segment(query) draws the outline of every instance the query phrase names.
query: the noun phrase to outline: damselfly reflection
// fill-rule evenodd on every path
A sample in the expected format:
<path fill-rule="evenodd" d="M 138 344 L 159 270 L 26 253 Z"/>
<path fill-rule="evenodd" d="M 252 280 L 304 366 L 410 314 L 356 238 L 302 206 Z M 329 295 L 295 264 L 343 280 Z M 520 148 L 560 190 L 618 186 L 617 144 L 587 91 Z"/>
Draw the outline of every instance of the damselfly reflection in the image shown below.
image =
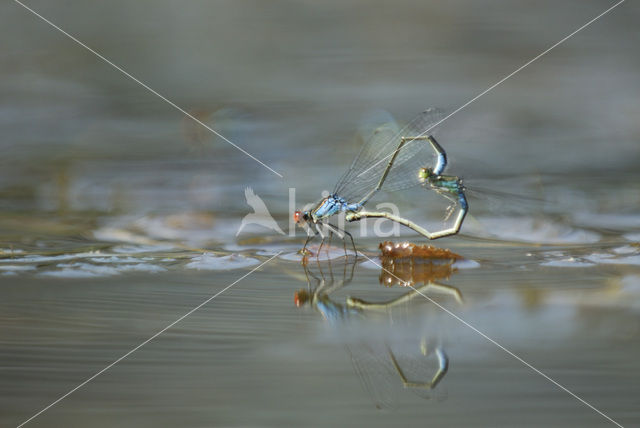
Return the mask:
<path fill-rule="evenodd" d="M 351 222 L 367 218 L 385 218 L 405 226 L 430 239 L 434 239 L 457 234 L 468 211 L 468 206 L 462 181 L 459 177 L 442 175 L 447 165 L 447 155 L 433 135 L 433 129 L 443 116 L 438 109 L 429 109 L 419 115 L 401 130 L 394 121 L 379 126 L 365 138 L 365 143 L 347 171 L 342 176 L 331 193 L 316 204 L 314 208 L 304 211 L 295 211 L 294 218 L 296 223 L 306 228 L 309 236 L 304 246 L 304 250 L 312 238 L 319 234 L 322 238 L 320 249 L 326 238 L 336 233 L 341 237 L 348 236 L 355 252 L 355 245 L 351 234 L 330 223 L 329 218 L 344 212 L 346 221 Z M 409 220 L 388 212 L 366 211 L 363 206 L 380 190 L 395 191 L 406 189 L 418 184 L 422 184 L 448 199 L 452 204 L 447 211 L 448 219 L 457 207 L 458 213 L 452 226 L 436 231 L 430 231 Z"/>
<path fill-rule="evenodd" d="M 416 320 L 423 319 L 425 309 L 432 317 L 440 312 L 431 313 L 427 301 L 418 293 L 439 294 L 461 301 L 461 293 L 457 288 L 436 282 L 451 275 L 455 271 L 449 263 L 437 261 L 438 267 L 430 270 L 435 273 L 429 278 L 428 268 L 422 270 L 409 280 L 415 285 L 415 290 L 409 289 L 404 293 L 383 301 L 373 302 L 357 297 L 350 296 L 342 303 L 331 297 L 352 282 L 356 260 L 352 259 L 339 263 L 327 263 L 324 268 L 321 263 L 303 263 L 308 287 L 296 292 L 294 300 L 297 307 L 308 305 L 316 309 L 329 324 L 336 327 L 336 331 L 341 332 L 349 329 L 346 323 L 362 321 L 368 329 L 373 329 L 373 334 L 362 332 L 359 324 L 355 335 L 346 334 L 343 338 L 355 371 L 362 385 L 378 407 L 394 407 L 400 388 L 408 389 L 422 398 L 431 398 L 431 391 L 439 385 L 448 371 L 449 360 L 439 337 L 437 324 L 421 324 Z M 408 315 L 410 306 L 417 310 L 405 324 L 400 319 Z M 397 265 L 403 265 L 408 260 L 397 258 Z M 423 265 L 430 264 L 425 258 Z"/>

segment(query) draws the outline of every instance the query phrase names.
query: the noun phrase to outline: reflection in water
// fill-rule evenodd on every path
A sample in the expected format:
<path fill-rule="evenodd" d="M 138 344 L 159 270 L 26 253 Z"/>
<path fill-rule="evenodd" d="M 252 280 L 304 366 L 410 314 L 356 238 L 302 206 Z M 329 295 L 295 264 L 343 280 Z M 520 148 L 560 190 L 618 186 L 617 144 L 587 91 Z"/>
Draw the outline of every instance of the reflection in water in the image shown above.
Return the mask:
<path fill-rule="evenodd" d="M 421 284 L 426 285 L 431 284 L 433 288 L 439 288 L 443 290 L 456 290 L 455 298 L 461 302 L 461 296 L 458 290 L 449 286 L 440 286 L 434 282 L 449 278 L 456 270 L 453 266 L 454 262 L 463 258 L 461 256 L 448 250 L 424 245 L 417 245 L 409 243 L 399 243 L 383 242 L 379 246 L 382 253 L 380 283 L 386 286 L 398 285 L 415 287 Z"/>
<path fill-rule="evenodd" d="M 307 304 L 316 309 L 341 337 L 352 360 L 354 369 L 362 385 L 368 391 L 377 408 L 394 407 L 402 388 L 410 390 L 420 397 L 427 399 L 448 372 L 449 360 L 438 334 L 438 323 L 424 321 L 433 315 L 431 306 L 419 305 L 426 300 L 418 293 L 434 293 L 453 297 L 458 303 L 462 303 L 462 295 L 457 288 L 436 282 L 450 277 L 456 270 L 451 266 L 459 256 L 429 258 L 408 254 L 401 255 L 385 253 L 383 249 L 382 263 L 389 271 L 382 270 L 379 280 L 381 285 L 392 286 L 400 278 L 416 287 L 398 296 L 377 302 L 350 296 L 341 304 L 334 296 L 353 281 L 356 263 L 354 259 L 332 264 L 330 260 L 324 266 L 318 261 L 316 269 L 311 269 L 308 262 L 303 261 L 308 288 L 297 291 L 294 298 L 296 306 L 301 307 Z"/>

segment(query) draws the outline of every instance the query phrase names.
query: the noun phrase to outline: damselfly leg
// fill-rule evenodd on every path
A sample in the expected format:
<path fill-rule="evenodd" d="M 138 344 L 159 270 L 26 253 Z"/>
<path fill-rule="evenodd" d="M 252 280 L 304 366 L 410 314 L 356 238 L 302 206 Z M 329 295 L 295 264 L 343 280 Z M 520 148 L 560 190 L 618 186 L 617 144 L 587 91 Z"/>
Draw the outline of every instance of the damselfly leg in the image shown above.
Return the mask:
<path fill-rule="evenodd" d="M 357 258 L 357 252 L 352 234 L 347 231 L 327 222 L 320 224 L 314 224 L 316 230 L 314 234 L 308 236 L 301 253 L 306 254 L 308 244 L 319 234 L 322 238 L 320 245 L 316 254 L 316 259 L 318 259 L 327 236 L 322 232 L 322 228 L 328 229 L 329 242 L 326 250 L 328 259 L 330 256 L 329 251 L 333 234 L 337 234 L 343 241 L 344 254 L 345 260 L 348 256 L 346 245 L 345 235 L 348 236 L 351 242 L 354 253 Z"/>
<path fill-rule="evenodd" d="M 345 235 L 348 236 L 351 242 L 353 248 L 354 254 L 357 258 L 357 252 L 354 241 L 352 235 L 348 231 L 341 229 L 334 225 L 327 222 L 327 226 L 334 232 L 343 240 L 343 244 L 345 256 L 346 259 L 348 255 L 346 247 L 346 241 L 344 237 Z"/>
<path fill-rule="evenodd" d="M 318 262 L 320 254 L 324 245 L 325 239 L 326 241 L 326 237 L 325 235 L 321 233 L 322 238 L 316 254 L 316 259 Z M 328 250 L 327 252 L 327 257 L 328 255 Z"/>
<path fill-rule="evenodd" d="M 307 249 L 307 247 L 312 240 L 319 234 L 319 230 L 315 227 L 310 227 L 312 226 L 307 225 L 306 231 L 308 235 L 302 250 L 301 249 L 301 253 L 303 256 L 303 262 L 307 256 L 309 252 Z"/>

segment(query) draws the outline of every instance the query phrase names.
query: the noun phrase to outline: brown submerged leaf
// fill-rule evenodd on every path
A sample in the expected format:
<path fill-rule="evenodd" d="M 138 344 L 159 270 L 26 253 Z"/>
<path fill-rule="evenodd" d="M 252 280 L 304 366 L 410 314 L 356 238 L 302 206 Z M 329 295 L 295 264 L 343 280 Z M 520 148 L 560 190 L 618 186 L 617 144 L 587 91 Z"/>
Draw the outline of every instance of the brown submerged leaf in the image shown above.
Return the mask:
<path fill-rule="evenodd" d="M 382 253 L 382 257 L 397 258 L 418 258 L 428 260 L 462 260 L 463 257 L 447 249 L 443 249 L 427 245 L 417 245 L 409 242 L 395 243 L 388 241 L 386 241 L 379 244 L 379 247 Z"/>
<path fill-rule="evenodd" d="M 382 253 L 381 261 L 383 268 L 379 279 L 381 284 L 390 287 L 397 284 L 403 286 L 419 284 L 424 284 L 441 280 L 447 279 L 458 270 L 452 266 L 455 261 L 463 259 L 463 257 L 446 249 L 442 249 L 426 245 L 418 245 L 407 242 L 400 243 L 382 242 L 379 247 Z"/>

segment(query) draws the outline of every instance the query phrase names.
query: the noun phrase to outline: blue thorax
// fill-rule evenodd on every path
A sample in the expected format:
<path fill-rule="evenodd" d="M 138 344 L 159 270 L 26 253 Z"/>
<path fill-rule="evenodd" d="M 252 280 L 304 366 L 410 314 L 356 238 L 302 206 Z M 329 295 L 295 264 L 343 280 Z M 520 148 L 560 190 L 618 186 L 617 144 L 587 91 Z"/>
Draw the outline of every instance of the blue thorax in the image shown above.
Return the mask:
<path fill-rule="evenodd" d="M 351 204 L 347 203 L 345 199 L 336 195 L 331 195 L 323 200 L 321 204 L 313 212 L 314 216 L 318 219 L 329 217 L 342 211 L 356 211 L 360 209 L 363 205 L 357 203 Z"/>
<path fill-rule="evenodd" d="M 360 315 L 360 311 L 354 308 L 350 308 L 346 306 L 333 302 L 326 294 L 324 295 L 318 296 L 315 306 L 326 320 L 330 322 L 338 322 L 349 318 L 355 315 Z"/>

